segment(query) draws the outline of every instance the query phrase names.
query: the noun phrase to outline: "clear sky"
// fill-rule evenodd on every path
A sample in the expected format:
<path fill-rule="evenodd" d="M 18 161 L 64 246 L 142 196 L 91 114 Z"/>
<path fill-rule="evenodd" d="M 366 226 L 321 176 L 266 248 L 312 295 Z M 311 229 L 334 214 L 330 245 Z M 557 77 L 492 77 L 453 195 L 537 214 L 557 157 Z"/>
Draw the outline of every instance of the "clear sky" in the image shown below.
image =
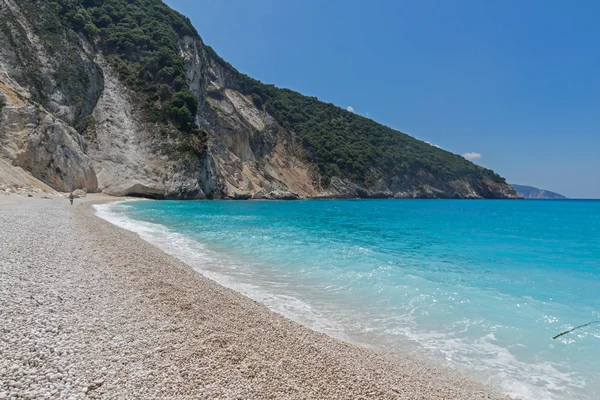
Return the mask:
<path fill-rule="evenodd" d="M 345 0 L 165 0 L 167 4 L 190 17 L 203 39 L 238 70 L 262 81 L 298 91 L 355 111 L 379 122 L 459 154 L 470 154 L 474 161 L 499 173 L 512 183 L 531 185 L 579 198 L 600 198 L 600 1 L 470 0 L 449 1 Z"/>

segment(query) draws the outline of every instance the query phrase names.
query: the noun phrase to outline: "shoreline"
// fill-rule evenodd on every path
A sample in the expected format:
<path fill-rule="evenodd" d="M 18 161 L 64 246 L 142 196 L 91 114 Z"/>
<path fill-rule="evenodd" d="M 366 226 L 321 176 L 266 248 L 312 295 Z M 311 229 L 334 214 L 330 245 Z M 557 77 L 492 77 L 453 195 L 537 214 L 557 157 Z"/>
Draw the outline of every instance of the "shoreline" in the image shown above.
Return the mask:
<path fill-rule="evenodd" d="M 34 260 L 51 279 L 40 279 L 41 292 L 61 290 L 61 300 L 52 306 L 66 326 L 70 320 L 93 319 L 84 328 L 64 333 L 65 338 L 74 337 L 89 342 L 84 355 L 58 357 L 57 363 L 80 365 L 77 393 L 94 398 L 282 398 L 497 399 L 508 399 L 493 389 L 440 367 L 433 366 L 409 356 L 390 356 L 376 350 L 359 347 L 314 331 L 270 310 L 266 306 L 205 277 L 191 267 L 136 235 L 96 216 L 92 205 L 123 200 L 109 196 L 91 195 L 85 199 L 78 199 L 72 208 L 66 200 L 0 199 L 0 222 L 13 224 L 7 235 L 8 248 L 29 249 L 10 254 L 11 263 L 0 263 L 0 271 L 17 279 L 20 273 L 31 274 L 31 267 L 21 272 L 19 259 Z M 44 241 L 49 237 L 60 265 L 53 269 L 51 259 L 39 259 L 41 255 L 33 244 L 13 242 L 18 232 L 30 232 L 31 240 Z M 0 296 L 10 295 L 14 298 L 33 296 L 30 288 L 8 284 Z M 49 228 L 35 223 L 44 218 L 65 233 L 57 238 Z M 69 287 L 62 280 L 66 273 L 76 285 L 75 295 L 68 295 Z M 41 312 L 43 307 L 29 300 L 25 307 Z M 0 396 L 13 390 L 0 383 Z M 28 328 L 31 322 L 22 321 L 15 328 Z M 69 305 L 69 312 L 64 315 L 59 311 Z M 9 355 L 16 350 L 0 348 Z M 39 247 L 48 249 L 43 242 Z"/>

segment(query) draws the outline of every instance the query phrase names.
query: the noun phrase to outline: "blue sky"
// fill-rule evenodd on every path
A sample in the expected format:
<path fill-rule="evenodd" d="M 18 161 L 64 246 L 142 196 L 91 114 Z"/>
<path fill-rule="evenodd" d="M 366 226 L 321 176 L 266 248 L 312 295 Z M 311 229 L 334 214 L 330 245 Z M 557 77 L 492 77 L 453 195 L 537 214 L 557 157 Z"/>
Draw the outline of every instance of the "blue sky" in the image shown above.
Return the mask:
<path fill-rule="evenodd" d="M 190 17 L 203 39 L 237 69 L 264 82 L 293 89 L 345 108 L 352 107 L 358 113 L 458 154 L 475 153 L 482 155 L 475 162 L 495 170 L 512 183 L 528 184 L 579 198 L 600 198 L 600 1 L 490 1 L 304 0 L 300 1 L 272 0 L 166 0 L 167 4 Z"/>

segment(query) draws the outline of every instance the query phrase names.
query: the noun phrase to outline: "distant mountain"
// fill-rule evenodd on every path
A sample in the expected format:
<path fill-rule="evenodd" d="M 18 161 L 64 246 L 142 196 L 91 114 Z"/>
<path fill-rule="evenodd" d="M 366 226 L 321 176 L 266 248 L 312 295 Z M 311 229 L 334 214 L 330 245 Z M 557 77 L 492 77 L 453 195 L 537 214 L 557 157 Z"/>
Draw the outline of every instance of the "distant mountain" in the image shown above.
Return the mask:
<path fill-rule="evenodd" d="M 519 196 L 528 199 L 566 199 L 567 197 L 557 193 L 546 190 L 535 188 L 535 187 L 512 184 L 511 185 L 516 191 Z"/>

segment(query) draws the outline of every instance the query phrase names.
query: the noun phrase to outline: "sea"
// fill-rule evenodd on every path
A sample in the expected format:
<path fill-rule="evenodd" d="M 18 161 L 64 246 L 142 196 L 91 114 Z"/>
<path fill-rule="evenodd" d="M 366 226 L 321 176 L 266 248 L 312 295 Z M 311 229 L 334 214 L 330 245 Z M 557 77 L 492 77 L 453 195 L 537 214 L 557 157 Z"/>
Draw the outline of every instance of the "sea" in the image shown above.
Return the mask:
<path fill-rule="evenodd" d="M 192 266 L 200 273 L 255 300 L 284 315 L 311 328 L 349 342 L 395 354 L 408 354 L 426 359 L 493 386 L 516 399 L 600 399 L 600 323 L 593 323 L 554 339 L 557 334 L 600 319 L 600 201 L 584 200 L 469 200 L 330 199 L 291 201 L 128 201 L 95 206 L 99 216 L 138 235 Z"/>

